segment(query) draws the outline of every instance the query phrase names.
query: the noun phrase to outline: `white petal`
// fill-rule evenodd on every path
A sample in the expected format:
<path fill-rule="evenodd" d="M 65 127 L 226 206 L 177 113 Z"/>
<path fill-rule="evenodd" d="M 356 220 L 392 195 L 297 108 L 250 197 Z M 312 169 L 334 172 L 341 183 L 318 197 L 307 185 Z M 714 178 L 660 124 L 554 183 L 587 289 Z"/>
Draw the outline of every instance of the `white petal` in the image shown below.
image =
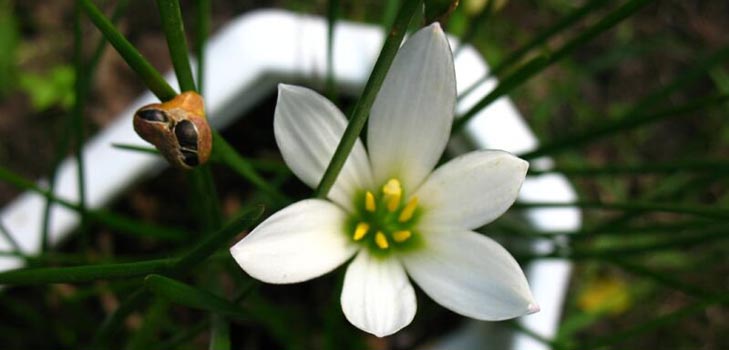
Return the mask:
<path fill-rule="evenodd" d="M 424 227 L 444 226 L 474 229 L 492 221 L 504 213 L 514 203 L 525 177 L 529 163 L 504 151 L 476 151 L 455 158 L 434 171 L 417 191 L 414 195 L 419 198 L 423 214 L 419 226 Z"/>
<path fill-rule="evenodd" d="M 373 257 L 364 248 L 349 266 L 346 272 L 341 297 L 341 303 L 344 314 L 350 323 L 363 330 L 379 337 L 387 336 L 396 332 L 411 323 L 417 308 L 414 291 L 400 262 L 395 257 L 381 258 Z"/>
<path fill-rule="evenodd" d="M 513 258 L 501 245 L 487 237 L 471 231 L 454 231 L 442 230 L 422 233 L 427 245 L 422 249 L 403 255 L 402 260 L 409 275 L 434 301 L 457 313 L 480 320 L 505 320 L 538 311 L 530 291 L 523 271 Z"/>
<path fill-rule="evenodd" d="M 447 143 L 453 118 L 456 95 L 455 73 L 452 54 L 444 33 L 437 23 L 417 31 L 402 47 L 397 54 L 372 107 L 368 131 L 368 147 L 376 186 L 380 186 L 390 178 L 399 177 L 406 192 L 417 187 L 437 163 Z"/>
<path fill-rule="evenodd" d="M 339 206 L 324 200 L 310 199 L 297 202 L 275 213 L 230 249 L 231 254 L 244 271 L 254 278 L 269 283 L 294 283 L 309 280 L 331 271 L 354 255 L 358 247 L 351 240 L 344 231 L 346 213 Z"/>
<path fill-rule="evenodd" d="M 337 107 L 324 97 L 309 89 L 291 85 L 279 84 L 279 93 L 274 116 L 274 132 L 277 144 L 286 163 L 300 180 L 310 187 L 315 188 L 321 179 L 333 155 L 347 124 L 346 118 Z M 351 153 L 329 194 L 329 198 L 348 209 L 353 209 L 352 199 L 356 191 L 372 187 L 371 172 L 366 152 L 361 141 L 357 140 Z"/>

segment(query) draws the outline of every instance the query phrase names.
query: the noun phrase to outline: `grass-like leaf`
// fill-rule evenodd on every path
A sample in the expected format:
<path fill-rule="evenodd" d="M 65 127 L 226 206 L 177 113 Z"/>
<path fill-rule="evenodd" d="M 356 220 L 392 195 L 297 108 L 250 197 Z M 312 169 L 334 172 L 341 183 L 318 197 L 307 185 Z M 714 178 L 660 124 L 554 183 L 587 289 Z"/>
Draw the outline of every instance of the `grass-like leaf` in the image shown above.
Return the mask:
<path fill-rule="evenodd" d="M 121 232 L 143 237 L 149 237 L 168 240 L 179 240 L 189 236 L 185 231 L 167 227 L 163 227 L 156 225 L 125 217 L 121 215 L 101 209 L 87 210 L 85 212 L 89 219 Z M 66 201 L 55 196 L 47 190 L 41 189 L 35 184 L 23 178 L 18 175 L 0 167 L 0 180 L 10 184 L 21 189 L 31 191 L 43 196 L 49 200 L 62 206 L 80 213 L 83 209 L 77 204 Z"/>
<path fill-rule="evenodd" d="M 145 286 L 153 293 L 174 303 L 186 306 L 191 308 L 213 312 L 240 320 L 246 321 L 250 320 L 250 315 L 246 312 L 238 305 L 204 290 L 191 286 L 170 278 L 153 274 L 145 277 Z"/>
<path fill-rule="evenodd" d="M 102 280 L 138 277 L 150 274 L 163 272 L 167 270 L 171 267 L 174 260 L 170 259 L 160 259 L 156 260 L 151 260 L 127 263 L 109 264 L 103 264 L 68 267 L 36 268 L 19 269 L 2 272 L 0 272 L 0 284 L 5 285 L 19 285 L 40 284 L 63 283 L 78 283 Z"/>
<path fill-rule="evenodd" d="M 197 21 L 196 25 L 194 50 L 197 61 L 197 67 L 196 71 L 198 92 L 203 95 L 205 72 L 204 67 L 206 59 L 205 54 L 205 50 L 207 38 L 210 32 L 212 12 L 212 5 L 211 0 L 196 0 L 196 17 Z"/>
<path fill-rule="evenodd" d="M 263 206 L 255 206 L 246 210 L 237 218 L 218 231 L 208 235 L 198 244 L 180 257 L 173 265 L 173 271 L 179 273 L 188 270 L 211 255 L 222 246 L 228 243 L 228 241 L 236 235 L 252 227 L 260 218 L 264 210 Z"/>
<path fill-rule="evenodd" d="M 225 164 L 249 182 L 256 188 L 266 194 L 278 204 L 282 205 L 292 201 L 285 195 L 261 176 L 247 159 L 243 157 L 237 152 L 215 131 L 213 141 L 213 147 L 214 151 L 211 160 L 220 162 Z"/>
<path fill-rule="evenodd" d="M 685 115 L 704 109 L 719 105 L 729 100 L 729 95 L 713 95 L 696 99 L 682 105 L 665 109 L 655 113 L 640 115 L 628 115 L 613 121 L 608 121 L 592 129 L 578 133 L 562 137 L 554 141 L 545 143 L 534 150 L 520 155 L 519 156 L 525 159 L 533 159 L 544 155 L 575 148 L 594 141 L 651 123 L 678 116 Z"/>
<path fill-rule="evenodd" d="M 156 2 L 160 15 L 163 31 L 167 40 L 169 52 L 180 88 L 181 92 L 190 91 L 196 91 L 195 84 L 189 60 L 189 56 L 180 7 L 179 0 L 157 0 Z"/>
<path fill-rule="evenodd" d="M 172 99 L 177 94 L 173 88 L 167 83 L 161 75 L 122 34 L 118 32 L 116 28 L 90 0 L 78 0 L 82 8 L 91 20 L 109 42 L 124 59 L 127 63 L 143 81 L 144 83 L 160 100 L 165 101 Z"/>
<path fill-rule="evenodd" d="M 112 146 L 113 147 L 118 149 L 131 151 L 150 154 L 159 155 L 160 155 L 159 151 L 155 148 L 151 147 L 123 144 L 113 143 Z"/>
<path fill-rule="evenodd" d="M 368 118 L 371 107 L 389 68 L 399 48 L 407 28 L 416 10 L 420 8 L 423 0 L 405 0 L 402 5 L 393 24 L 362 93 L 354 108 L 349 122 L 330 162 L 315 192 L 315 196 L 319 198 L 325 198 L 332 187 Z"/>
<path fill-rule="evenodd" d="M 482 109 L 489 105 L 500 97 L 506 94 L 546 68 L 571 53 L 575 50 L 638 11 L 652 0 L 630 0 L 615 10 L 603 17 L 599 22 L 583 31 L 575 38 L 567 42 L 563 46 L 551 53 L 540 55 L 530 60 L 517 70 L 503 79 L 492 91 L 480 100 L 470 109 L 454 122 L 452 133 L 457 132 L 473 117 Z"/>
<path fill-rule="evenodd" d="M 654 271 L 639 264 L 635 264 L 622 259 L 607 257 L 604 261 L 614 264 L 625 271 L 626 271 L 637 276 L 645 278 L 664 286 L 680 291 L 690 296 L 701 298 L 710 296 L 713 294 L 697 287 L 690 283 L 686 283 L 675 279 L 667 273 L 661 273 Z"/>

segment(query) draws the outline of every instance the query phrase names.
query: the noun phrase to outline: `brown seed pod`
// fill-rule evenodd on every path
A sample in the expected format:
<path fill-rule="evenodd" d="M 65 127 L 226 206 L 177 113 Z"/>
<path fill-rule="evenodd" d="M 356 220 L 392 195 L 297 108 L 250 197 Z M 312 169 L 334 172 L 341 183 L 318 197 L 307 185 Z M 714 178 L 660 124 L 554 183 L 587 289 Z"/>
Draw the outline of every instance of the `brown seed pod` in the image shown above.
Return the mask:
<path fill-rule="evenodd" d="M 194 92 L 185 92 L 166 102 L 147 105 L 141 108 L 135 113 L 133 121 L 134 128 L 138 135 L 155 146 L 170 163 L 182 169 L 191 169 L 196 166 L 205 163 L 209 158 L 212 146 L 212 138 L 211 131 L 204 112 L 204 103 L 202 97 Z"/>

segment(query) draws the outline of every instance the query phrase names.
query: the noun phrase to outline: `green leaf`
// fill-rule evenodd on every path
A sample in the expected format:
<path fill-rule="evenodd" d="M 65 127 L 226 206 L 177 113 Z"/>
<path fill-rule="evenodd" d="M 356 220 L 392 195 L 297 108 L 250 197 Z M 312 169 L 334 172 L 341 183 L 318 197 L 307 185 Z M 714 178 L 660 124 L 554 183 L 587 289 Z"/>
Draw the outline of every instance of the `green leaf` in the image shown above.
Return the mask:
<path fill-rule="evenodd" d="M 263 206 L 255 206 L 246 210 L 238 217 L 219 230 L 206 236 L 201 242 L 177 259 L 173 265 L 173 271 L 178 273 L 188 270 L 211 255 L 222 246 L 227 244 L 230 239 L 253 226 L 260 218 L 264 210 Z"/>
<path fill-rule="evenodd" d="M 62 283 L 78 283 L 102 280 L 139 277 L 153 273 L 163 272 L 169 269 L 174 261 L 171 259 L 161 259 L 157 260 L 151 260 L 128 263 L 106 264 L 66 267 L 40 268 L 26 268 L 0 272 L 0 285 L 22 285 L 39 284 Z"/>
<path fill-rule="evenodd" d="M 196 288 L 167 277 L 152 274 L 145 278 L 145 285 L 151 292 L 172 302 L 192 308 L 216 313 L 240 320 L 246 321 L 250 321 L 250 315 L 241 308 L 240 306 L 207 291 Z"/>
<path fill-rule="evenodd" d="M 170 240 L 180 240 L 190 236 L 184 231 L 172 228 L 162 227 L 129 218 L 110 212 L 101 209 L 84 211 L 89 219 L 105 225 L 111 228 L 120 230 L 121 233 L 126 233 L 138 236 Z M 80 212 L 84 209 L 77 204 L 71 203 L 56 197 L 46 190 L 41 189 L 33 183 L 1 167 L 0 168 L 0 180 L 5 181 L 16 187 L 37 193 L 58 204 L 69 209 Z"/>
<path fill-rule="evenodd" d="M 628 114 L 616 120 L 608 120 L 601 124 L 591 129 L 570 135 L 563 136 L 556 140 L 544 143 L 535 150 L 519 155 L 523 159 L 533 159 L 547 154 L 551 154 L 580 146 L 597 140 L 601 138 L 618 134 L 647 124 L 677 116 L 688 115 L 693 112 L 719 105 L 729 100 L 729 95 L 711 95 L 696 99 L 682 105 L 675 107 L 670 107 L 655 113 L 639 115 Z"/>
<path fill-rule="evenodd" d="M 92 2 L 91 0 L 78 0 L 83 9 L 94 24 L 102 33 L 109 42 L 135 72 L 144 83 L 160 100 L 165 101 L 172 99 L 178 94 L 175 91 L 164 79 L 161 75 L 122 34 L 118 32 L 114 26 Z"/>
<path fill-rule="evenodd" d="M 72 105 L 74 98 L 74 71 L 72 67 L 65 65 L 61 65 L 52 68 L 49 72 L 42 74 L 27 72 L 22 72 L 19 78 L 19 86 L 30 97 L 33 108 L 37 111 L 42 111 L 55 106 L 67 109 Z"/>
<path fill-rule="evenodd" d="M 16 80 L 16 56 L 19 40 L 19 26 L 14 16 L 14 12 L 12 2 L 5 0 L 0 0 L 0 98 L 11 90 Z"/>
<path fill-rule="evenodd" d="M 530 60 L 517 70 L 503 79 L 492 91 L 480 100 L 470 109 L 454 122 L 452 133 L 460 131 L 463 126 L 481 110 L 543 70 L 552 64 L 560 60 L 578 48 L 614 26 L 630 16 L 653 0 L 631 0 L 602 18 L 599 22 L 583 31 L 577 36 L 552 53 L 540 55 Z"/>

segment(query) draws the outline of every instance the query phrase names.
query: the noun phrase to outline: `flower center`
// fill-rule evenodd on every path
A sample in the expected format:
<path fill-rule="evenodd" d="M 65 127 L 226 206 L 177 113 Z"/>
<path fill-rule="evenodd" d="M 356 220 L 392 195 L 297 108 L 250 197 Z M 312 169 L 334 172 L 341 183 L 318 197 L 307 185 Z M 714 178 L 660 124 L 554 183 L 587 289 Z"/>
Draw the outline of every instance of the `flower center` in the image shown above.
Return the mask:
<path fill-rule="evenodd" d="M 360 198 L 356 204 L 357 209 L 349 221 L 348 228 L 353 240 L 369 246 L 372 251 L 386 252 L 392 249 L 404 248 L 412 244 L 417 235 L 414 231 L 414 224 L 417 220 L 418 198 L 414 196 L 408 199 L 405 198 L 400 181 L 396 179 L 391 179 L 383 186 L 379 196 L 370 191 L 364 192 L 364 198 Z"/>

